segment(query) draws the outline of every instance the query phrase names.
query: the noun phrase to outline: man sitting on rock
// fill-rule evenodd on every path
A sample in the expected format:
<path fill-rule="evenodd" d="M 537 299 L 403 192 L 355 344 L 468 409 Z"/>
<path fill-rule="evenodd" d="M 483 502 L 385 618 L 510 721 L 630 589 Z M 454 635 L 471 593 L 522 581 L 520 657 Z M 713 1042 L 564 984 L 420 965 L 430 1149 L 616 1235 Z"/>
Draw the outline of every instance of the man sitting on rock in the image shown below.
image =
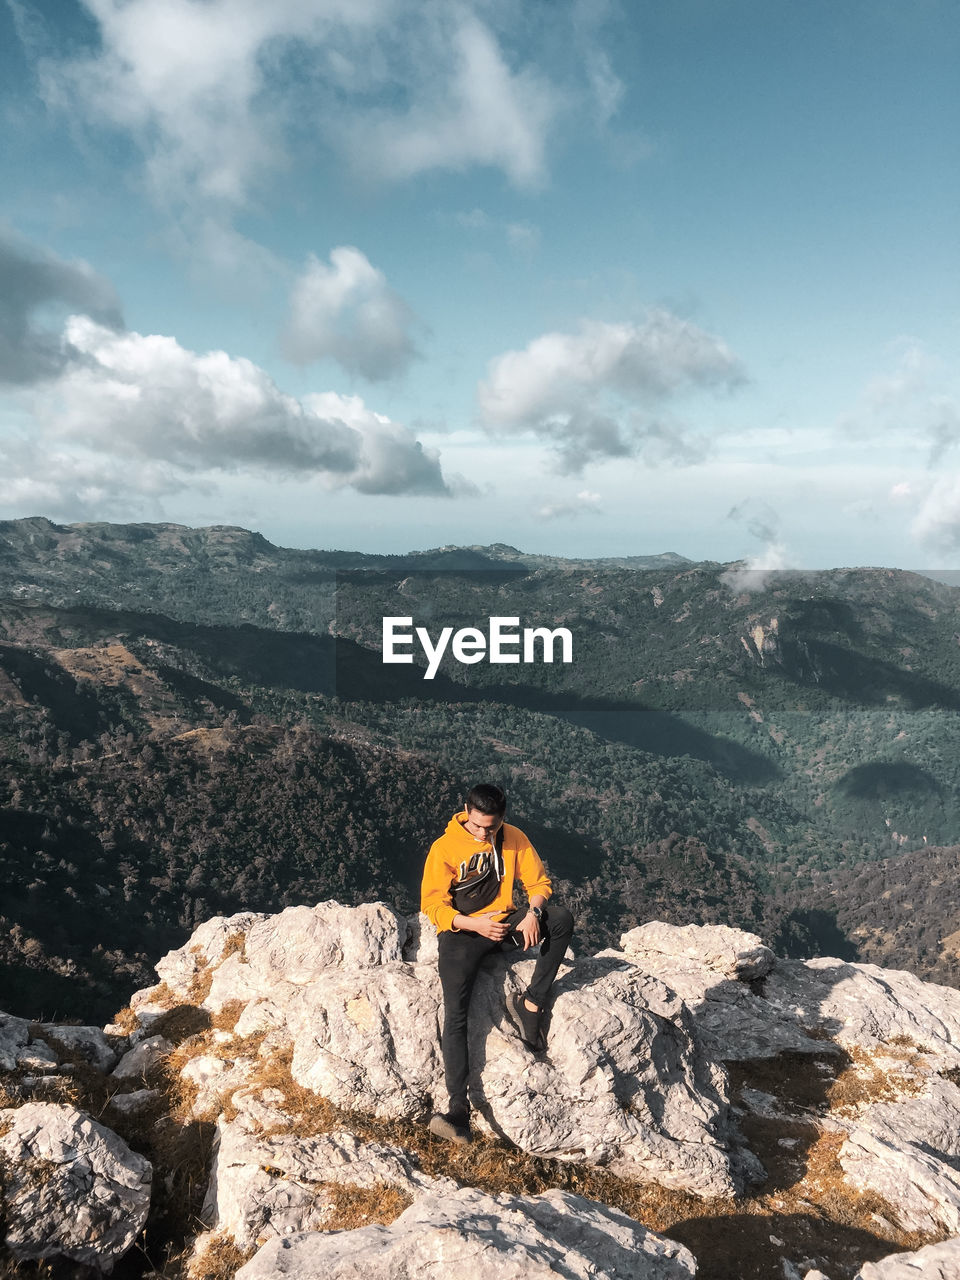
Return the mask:
<path fill-rule="evenodd" d="M 529 987 L 509 1005 L 525 1043 L 533 1050 L 544 1047 L 542 1017 L 545 1003 L 572 934 L 573 920 L 568 909 L 551 902 L 551 883 L 537 853 L 522 830 L 504 823 L 506 796 L 498 786 L 480 783 L 469 791 L 464 812 L 453 815 L 443 835 L 430 848 L 422 879 L 421 908 L 438 930 L 439 968 L 444 1004 L 444 1021 L 441 1043 L 449 1105 L 448 1113 L 433 1115 L 429 1127 L 433 1133 L 460 1143 L 471 1142 L 467 1085 L 469 1071 L 467 1029 L 468 1006 L 480 963 L 487 954 L 497 950 L 516 956 L 540 943 L 540 952 Z M 518 877 L 527 894 L 529 907 L 514 908 L 514 883 Z"/>

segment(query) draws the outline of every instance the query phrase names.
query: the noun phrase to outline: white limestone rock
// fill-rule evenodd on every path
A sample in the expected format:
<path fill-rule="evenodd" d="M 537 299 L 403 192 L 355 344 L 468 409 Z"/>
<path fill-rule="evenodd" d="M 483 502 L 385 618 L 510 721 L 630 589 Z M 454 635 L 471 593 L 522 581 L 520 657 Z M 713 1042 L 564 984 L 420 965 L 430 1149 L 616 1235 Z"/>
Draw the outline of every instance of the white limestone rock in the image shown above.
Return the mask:
<path fill-rule="evenodd" d="M 753 985 L 727 974 L 724 969 L 736 969 L 740 955 L 748 965 L 750 956 L 761 969 L 767 958 L 756 955 L 757 936 L 731 929 L 697 944 L 697 934 L 717 930 L 719 926 L 688 926 L 677 928 L 656 922 L 624 934 L 621 942 L 631 950 L 600 952 L 600 956 L 620 959 L 634 964 L 676 992 L 689 1010 L 697 1029 L 714 1056 L 721 1061 L 741 1061 L 775 1056 L 783 1051 L 823 1053 L 825 1046 L 812 1040 L 794 1014 L 782 1010 L 755 989 L 767 979 L 759 979 Z M 640 940 L 645 937 L 657 942 L 657 947 L 640 948 Z M 672 940 L 681 951 L 677 953 L 666 950 Z M 735 935 L 733 940 L 723 937 L 727 933 Z M 725 939 L 726 950 L 720 945 Z"/>
<path fill-rule="evenodd" d="M 341 1106 L 369 1111 L 385 1118 L 416 1118 L 425 1112 L 443 1074 L 439 1048 L 439 983 L 435 970 L 398 963 L 375 969 L 329 969 L 297 993 L 287 1008 L 287 1027 L 295 1046 L 291 1073 L 298 1082 Z"/>
<path fill-rule="evenodd" d="M 874 1103 L 859 1117 L 838 1155 L 846 1180 L 860 1190 L 873 1190 L 886 1200 L 899 1225 L 909 1231 L 960 1233 L 960 1087 L 933 1075 L 921 1096 L 896 1102 Z"/>
<path fill-rule="evenodd" d="M 118 1062 L 118 1055 L 102 1030 L 95 1026 L 81 1026 L 44 1023 L 39 1026 L 40 1034 L 59 1050 L 63 1060 L 69 1062 L 83 1061 L 106 1073 Z"/>
<path fill-rule="evenodd" d="M 124 1054 L 111 1074 L 115 1079 L 128 1079 L 141 1078 L 174 1048 L 172 1043 L 160 1034 L 148 1038 Z"/>
<path fill-rule="evenodd" d="M 799 1026 L 835 1040 L 837 1044 L 871 1049 L 893 1042 L 914 1046 L 925 1051 L 935 1071 L 960 1066 L 960 990 L 926 982 L 905 971 L 885 969 L 871 964 L 853 964 L 830 958 L 817 958 L 805 961 L 778 961 L 763 985 L 765 999 L 781 1016 L 794 1019 Z"/>
<path fill-rule="evenodd" d="M 33 1260 L 63 1256 L 107 1272 L 132 1244 L 146 1218 L 150 1199 L 151 1165 L 145 1158 L 131 1151 L 119 1137 L 76 1108 L 50 1103 L 29 1103 L 14 1109 L 0 1110 L 0 1126 L 7 1130 L 0 1139 L 0 1156 L 6 1168 L 2 1192 L 7 1247 L 18 1260 Z"/>
<path fill-rule="evenodd" d="M 534 1154 L 606 1165 L 623 1176 L 650 1177 L 700 1195 L 729 1195 L 743 1186 L 743 1170 L 730 1160 L 736 1143 L 723 1071 L 707 1057 L 679 998 L 664 986 L 621 958 L 584 960 L 558 982 L 550 1019 L 549 1048 L 545 1058 L 532 1055 L 506 1013 L 506 1001 L 529 981 L 534 961 L 507 962 L 495 956 L 481 969 L 473 994 L 470 1017 L 471 1094 L 478 1124 Z M 375 969 L 332 970 L 306 987 L 288 1010 L 288 1027 L 294 1042 L 293 1078 L 340 1106 L 370 1111 L 383 1118 L 420 1118 L 427 1110 L 447 1107 L 439 1042 L 442 998 L 435 966 L 394 963 Z"/>
<path fill-rule="evenodd" d="M 683 957 L 693 960 L 724 977 L 744 981 L 760 979 L 768 973 L 774 964 L 775 955 L 756 934 L 722 925 L 696 926 L 677 926 L 654 920 L 622 935 L 620 945 L 622 951 L 642 965 L 645 957 L 652 953 L 678 958 Z"/>
<path fill-rule="evenodd" d="M 960 1280 L 960 1238 L 955 1238 L 929 1245 L 913 1252 L 892 1254 L 874 1263 L 865 1263 L 853 1280 Z"/>
<path fill-rule="evenodd" d="M 228 917 L 213 917 L 198 926 L 187 943 L 182 947 L 168 953 L 155 966 L 161 981 L 177 996 L 189 1000 L 192 983 L 200 971 L 225 961 L 231 942 L 240 935 L 245 937 L 250 928 L 260 921 L 272 918 L 259 913 L 241 912 Z M 138 1007 L 131 1001 L 132 1007 Z"/>
<path fill-rule="evenodd" d="M 395 1186 L 414 1196 L 431 1189 L 455 1190 L 455 1184 L 449 1179 L 433 1180 L 417 1171 L 404 1151 L 372 1143 L 363 1143 L 346 1131 L 303 1138 L 292 1132 L 267 1137 L 249 1132 L 240 1122 L 219 1122 L 213 1167 L 201 1217 L 208 1226 L 231 1237 L 238 1246 L 248 1250 L 276 1237 L 322 1228 L 328 1220 L 333 1202 L 325 1184 L 336 1183 L 371 1188 L 381 1183 Z"/>
<path fill-rule="evenodd" d="M 379 967 L 401 961 L 401 947 L 406 939 L 406 921 L 382 902 L 347 908 L 336 902 L 325 902 L 312 907 L 290 907 L 277 915 L 264 918 L 248 931 L 246 947 L 247 960 L 261 994 L 268 993 L 275 980 L 301 988 L 333 968 L 345 969 Z"/>
<path fill-rule="evenodd" d="M 529 981 L 533 960 L 510 964 L 498 954 L 486 961 L 476 984 L 470 1016 L 472 1091 L 477 1125 L 539 1155 L 602 1164 L 626 1176 L 655 1178 L 667 1185 L 707 1196 L 733 1194 L 761 1170 L 739 1143 L 727 1097 L 725 1072 L 708 1055 L 680 998 L 622 954 L 579 961 L 555 987 L 548 1054 L 537 1058 L 526 1048 L 506 1011 L 507 998 Z M 314 908 L 291 908 L 275 916 L 211 921 L 157 967 L 170 985 L 192 983 L 196 958 L 221 955 L 242 921 L 248 921 L 242 950 L 229 953 L 218 972 L 242 972 L 238 980 L 212 987 L 204 1005 L 234 997 L 246 1004 L 235 1027 L 239 1036 L 271 1028 L 260 1055 L 292 1042 L 294 1080 L 342 1107 L 367 1111 L 384 1118 L 424 1119 L 430 1111 L 447 1109 L 440 1044 L 442 1000 L 436 964 L 402 960 L 411 938 L 405 921 L 381 903 L 351 909 L 323 902 Z M 420 921 L 417 955 L 430 954 L 430 927 Z M 211 1094 L 229 1092 L 211 1080 Z"/>
<path fill-rule="evenodd" d="M 437 965 L 438 957 L 438 935 L 435 927 L 425 913 L 421 912 L 416 916 L 409 917 L 407 921 L 407 934 L 402 953 L 404 960 L 413 963 Z"/>
<path fill-rule="evenodd" d="M 197 1094 L 191 1107 L 193 1115 L 199 1118 L 211 1116 L 220 1109 L 221 1101 L 247 1082 L 254 1065 L 250 1060 L 241 1058 L 222 1058 L 214 1054 L 203 1054 L 192 1058 L 182 1069 L 180 1076 L 196 1086 Z"/>
<path fill-rule="evenodd" d="M 27 1021 L 5 1013 L 0 1013 L 0 1070 L 11 1072 L 17 1067 L 18 1054 L 21 1049 L 27 1045 L 30 1037 L 29 1030 L 30 1025 Z"/>
<path fill-rule="evenodd" d="M 108 1105 L 114 1112 L 128 1116 L 136 1113 L 161 1096 L 157 1090 L 149 1089 L 143 1089 L 125 1093 L 116 1093 L 110 1099 Z"/>
<path fill-rule="evenodd" d="M 211 973 L 211 987 L 201 1006 L 215 1013 L 234 1000 L 283 1008 L 297 990 L 334 967 L 373 967 L 399 960 L 407 932 L 406 921 L 382 902 L 347 908 L 336 902 L 322 902 L 311 908 L 305 906 L 291 907 L 273 916 L 246 912 L 227 917 L 216 917 L 200 925 L 184 946 L 167 954 L 156 965 L 157 974 L 175 998 L 191 1003 L 196 980 L 205 972 Z M 131 1004 L 140 1017 L 155 997 L 155 987 L 133 997 Z"/>
<path fill-rule="evenodd" d="M 648 1231 L 618 1211 L 565 1192 L 550 1191 L 535 1197 L 489 1196 L 470 1188 L 455 1192 L 423 1195 L 388 1227 L 372 1226 L 348 1232 L 309 1232 L 269 1242 L 237 1274 L 237 1280 L 265 1280 L 282 1275 L 288 1280 L 409 1280 L 421 1280 L 428 1275 L 470 1276 L 472 1280 L 619 1280 L 687 1280 L 695 1274 L 696 1262 L 686 1248 Z"/>
<path fill-rule="evenodd" d="M 771 1057 L 786 1050 L 820 1054 L 835 1046 L 874 1049 L 892 1041 L 921 1047 L 928 1054 L 931 1070 L 960 1066 L 960 991 L 921 980 L 906 972 L 821 957 L 805 961 L 775 959 L 763 975 L 751 964 L 757 943 L 761 951 L 756 963 L 761 971 L 767 962 L 756 936 L 716 926 L 668 926 L 656 921 L 623 935 L 621 952 L 609 951 L 601 955 L 622 955 L 675 990 L 689 1008 L 698 1029 L 717 1057 L 726 1062 Z M 728 975 L 739 968 L 751 983 Z"/>
<path fill-rule="evenodd" d="M 59 1065 L 59 1060 L 57 1055 L 46 1042 L 40 1039 L 31 1039 L 29 1044 L 18 1049 L 16 1053 L 16 1067 L 33 1071 L 50 1072 L 55 1072 Z"/>

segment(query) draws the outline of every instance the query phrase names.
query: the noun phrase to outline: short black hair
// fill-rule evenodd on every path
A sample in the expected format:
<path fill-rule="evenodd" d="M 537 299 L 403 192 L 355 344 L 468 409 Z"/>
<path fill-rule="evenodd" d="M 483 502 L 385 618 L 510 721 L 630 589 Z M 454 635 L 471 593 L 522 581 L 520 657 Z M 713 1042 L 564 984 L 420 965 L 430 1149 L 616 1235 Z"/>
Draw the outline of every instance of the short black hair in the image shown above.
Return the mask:
<path fill-rule="evenodd" d="M 504 791 L 496 785 L 487 783 L 481 783 L 472 787 L 466 798 L 466 811 L 476 810 L 488 816 L 502 817 L 506 810 L 506 797 Z"/>

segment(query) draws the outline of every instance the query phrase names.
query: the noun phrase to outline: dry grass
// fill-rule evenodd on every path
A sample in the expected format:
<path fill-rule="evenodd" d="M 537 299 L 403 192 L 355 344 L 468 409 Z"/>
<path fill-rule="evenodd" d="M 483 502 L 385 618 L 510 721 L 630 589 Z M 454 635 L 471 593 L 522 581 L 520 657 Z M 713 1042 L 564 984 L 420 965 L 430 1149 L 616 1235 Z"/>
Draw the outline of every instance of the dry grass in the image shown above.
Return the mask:
<path fill-rule="evenodd" d="M 215 966 L 200 966 L 193 975 L 188 986 L 186 998 L 189 1003 L 197 1005 L 201 1004 L 209 994 L 213 981 Z"/>
<path fill-rule="evenodd" d="M 385 1183 L 379 1183 L 372 1187 L 362 1187 L 352 1184 L 327 1182 L 320 1185 L 331 1206 L 330 1216 L 324 1223 L 324 1230 L 350 1230 L 374 1224 L 389 1225 L 413 1202 L 411 1197 L 398 1187 Z"/>
<path fill-rule="evenodd" d="M 150 1003 L 154 1005 L 169 1009 L 173 1008 L 180 1003 L 180 999 L 164 980 L 151 990 Z"/>
<path fill-rule="evenodd" d="M 140 1025 L 139 1019 L 133 1009 L 128 1005 L 117 1012 L 113 1019 L 113 1023 L 121 1029 L 121 1032 L 128 1035 L 139 1029 Z"/>
<path fill-rule="evenodd" d="M 226 1002 L 218 1013 L 211 1015 L 211 1024 L 215 1029 L 225 1031 L 233 1031 L 241 1015 L 246 1007 L 246 1001 L 240 999 Z"/>
<path fill-rule="evenodd" d="M 226 938 L 220 960 L 220 964 L 231 955 L 239 953 L 241 962 L 246 962 L 246 953 L 245 949 L 246 939 L 246 931 L 237 929 Z"/>
<path fill-rule="evenodd" d="M 16 1108 L 20 1106 L 24 1100 L 21 1091 L 11 1082 L 7 1082 L 0 1086 L 0 1109 Z"/>
<path fill-rule="evenodd" d="M 189 1274 L 192 1280 L 230 1280 L 239 1268 L 253 1256 L 254 1250 L 244 1251 L 227 1235 L 215 1232 L 207 1241 L 199 1254 L 192 1259 L 189 1266 Z"/>
<path fill-rule="evenodd" d="M 849 1053 L 850 1063 L 831 1085 L 827 1092 L 828 1109 L 838 1116 L 849 1117 L 858 1113 L 871 1103 L 896 1101 L 906 1097 L 916 1097 L 923 1093 L 926 1076 L 913 1069 L 920 1063 L 917 1049 L 869 1050 L 851 1047 Z M 904 1063 L 903 1068 L 892 1065 L 899 1061 Z"/>
<path fill-rule="evenodd" d="M 825 1127 L 821 1122 L 856 1093 L 861 1102 L 886 1097 L 896 1082 L 881 1068 L 862 1077 L 864 1064 L 872 1055 L 851 1052 L 818 1055 L 782 1054 L 777 1058 L 738 1065 L 731 1074 L 735 1092 L 746 1086 L 774 1095 L 783 1114 L 775 1119 L 747 1114 L 741 1123 L 746 1139 L 767 1170 L 767 1181 L 739 1202 L 727 1202 L 667 1228 L 665 1233 L 687 1245 L 698 1259 L 700 1280 L 763 1280 L 782 1275 L 781 1257 L 789 1257 L 801 1271 L 818 1266 L 836 1280 L 851 1278 L 863 1264 L 899 1250 L 920 1248 L 930 1237 L 898 1230 L 894 1210 L 876 1194 L 858 1192 L 846 1182 L 838 1157 L 846 1134 Z M 911 1089 L 917 1086 L 917 1077 L 903 1076 Z"/>

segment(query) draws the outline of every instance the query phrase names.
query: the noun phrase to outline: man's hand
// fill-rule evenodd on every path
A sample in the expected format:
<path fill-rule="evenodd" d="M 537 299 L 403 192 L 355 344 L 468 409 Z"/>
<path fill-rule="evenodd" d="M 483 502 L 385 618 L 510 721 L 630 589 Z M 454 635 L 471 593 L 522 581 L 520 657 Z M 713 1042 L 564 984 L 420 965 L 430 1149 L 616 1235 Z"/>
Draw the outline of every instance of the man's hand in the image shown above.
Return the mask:
<path fill-rule="evenodd" d="M 499 942 L 503 940 L 509 931 L 507 925 L 493 916 L 473 916 L 457 915 L 453 922 L 455 928 L 464 931 L 474 932 L 490 940 Z"/>
<path fill-rule="evenodd" d="M 524 940 L 524 949 L 529 949 L 537 945 L 540 940 L 540 926 L 538 918 L 530 910 L 516 927 Z"/>

